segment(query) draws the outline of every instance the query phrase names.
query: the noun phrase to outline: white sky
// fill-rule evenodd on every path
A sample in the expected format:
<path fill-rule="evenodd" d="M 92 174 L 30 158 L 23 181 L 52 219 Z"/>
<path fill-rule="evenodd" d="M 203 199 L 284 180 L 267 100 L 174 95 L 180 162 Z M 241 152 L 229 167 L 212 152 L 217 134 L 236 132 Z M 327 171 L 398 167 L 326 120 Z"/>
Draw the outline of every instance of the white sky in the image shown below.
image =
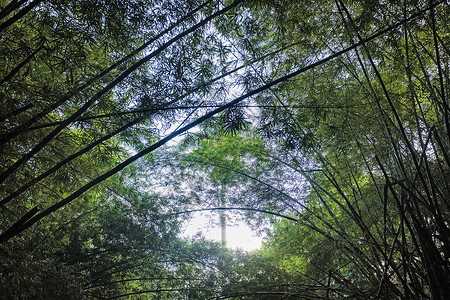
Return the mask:
<path fill-rule="evenodd" d="M 184 237 L 192 237 L 200 232 L 206 239 L 214 241 L 221 241 L 221 231 L 217 213 L 209 212 L 196 212 L 191 219 L 183 224 L 182 231 Z M 264 238 L 263 236 L 259 236 L 248 226 L 243 222 L 234 222 L 234 224 L 228 224 L 226 231 L 227 247 L 233 249 L 237 249 L 239 248 L 245 251 L 251 251 L 260 248 Z"/>

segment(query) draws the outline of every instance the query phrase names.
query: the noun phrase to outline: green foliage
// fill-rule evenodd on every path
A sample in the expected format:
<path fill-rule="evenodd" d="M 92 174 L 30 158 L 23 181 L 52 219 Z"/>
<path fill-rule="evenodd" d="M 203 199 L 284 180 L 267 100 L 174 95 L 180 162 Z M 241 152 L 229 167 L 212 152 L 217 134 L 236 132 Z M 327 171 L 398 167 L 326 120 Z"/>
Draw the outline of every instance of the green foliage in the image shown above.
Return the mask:
<path fill-rule="evenodd" d="M 450 271 L 450 205 L 450 171 L 449 46 L 448 5 L 442 1 L 228 1 L 200 1 L 86 0 L 80 1 L 0 1 L 0 201 L 0 290 L 4 299 L 119 298 L 142 299 L 320 299 L 446 299 L 449 293 Z M 179 226 L 191 209 L 217 206 L 249 209 L 243 215 L 255 228 L 271 222 L 274 226 L 262 250 L 244 254 L 200 238 L 188 240 L 179 237 Z M 199 124 L 202 129 L 183 138 L 180 147 L 161 147 L 169 141 Z"/>
<path fill-rule="evenodd" d="M 199 171 L 207 171 L 213 182 L 220 183 L 231 186 L 238 184 L 237 179 L 243 180 L 241 175 L 237 174 L 236 171 L 247 173 L 248 172 L 250 161 L 261 154 L 263 150 L 262 140 L 255 138 L 245 138 L 240 135 L 228 136 L 230 135 L 221 135 L 214 137 L 214 136 L 200 140 L 198 146 L 195 148 L 183 158 L 184 164 L 191 167 L 198 165 Z"/>

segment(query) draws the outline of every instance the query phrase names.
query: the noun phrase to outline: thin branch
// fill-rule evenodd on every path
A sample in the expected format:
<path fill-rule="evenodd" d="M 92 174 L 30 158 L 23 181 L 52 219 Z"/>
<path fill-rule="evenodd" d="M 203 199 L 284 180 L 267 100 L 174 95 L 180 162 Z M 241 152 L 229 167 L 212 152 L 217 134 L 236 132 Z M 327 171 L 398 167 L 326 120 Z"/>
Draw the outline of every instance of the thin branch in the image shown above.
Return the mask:
<path fill-rule="evenodd" d="M 277 216 L 291 221 L 298 222 L 299 220 L 295 218 L 284 215 L 278 213 L 265 210 L 252 208 L 238 207 L 217 207 L 213 208 L 209 208 L 201 209 L 190 210 L 173 213 L 164 216 L 174 216 L 187 213 L 191 213 L 205 211 L 213 211 L 220 210 L 218 211 L 232 210 L 251 211 L 264 213 Z"/>
<path fill-rule="evenodd" d="M 21 18 L 35 7 L 40 4 L 44 0 L 35 0 L 33 1 L 21 10 L 16 14 L 1 24 L 0 25 L 0 32 L 1 32 L 13 24 Z"/>
<path fill-rule="evenodd" d="M 7 16 L 9 14 L 14 10 L 18 8 L 26 2 L 28 0 L 12 0 L 9 4 L 2 9 L 0 13 L 0 20 Z"/>
<path fill-rule="evenodd" d="M 182 288 L 178 289 L 172 288 L 174 289 L 162 289 L 146 290 L 135 292 L 127 293 L 107 298 L 110 299 L 115 299 L 132 296 L 133 295 L 137 295 L 151 293 L 170 292 L 181 292 L 194 290 L 199 291 L 206 291 L 203 289 L 196 289 Z"/>
<path fill-rule="evenodd" d="M 0 116 L 0 122 L 2 122 L 8 119 L 25 111 L 34 107 L 34 104 L 30 103 L 13 111 L 9 113 L 3 114 L 5 115 Z"/>
<path fill-rule="evenodd" d="M 91 116 L 81 117 L 73 122 L 79 122 L 112 117 L 134 114 L 139 114 L 152 113 L 160 111 L 175 110 L 183 110 L 205 108 L 217 108 L 222 105 L 199 105 L 197 106 L 187 106 L 165 107 L 160 107 L 148 109 L 140 109 L 128 111 L 106 114 Z M 275 109 L 279 108 L 292 109 L 344 109 L 356 107 L 364 105 L 365 104 L 359 105 L 295 105 L 289 105 L 285 106 L 277 105 L 237 105 L 234 107 L 247 108 L 252 108 Z M 58 121 L 30 127 L 27 131 L 28 131 L 51 127 L 61 124 L 64 121 Z M 184 98 L 182 95 L 180 98 Z"/>
<path fill-rule="evenodd" d="M 20 70 L 20 69 L 33 59 L 38 52 L 44 48 L 42 44 L 40 47 L 39 47 L 34 51 L 23 61 L 12 70 L 0 81 L 0 85 L 2 85 L 6 82 L 8 81 L 16 75 Z"/>

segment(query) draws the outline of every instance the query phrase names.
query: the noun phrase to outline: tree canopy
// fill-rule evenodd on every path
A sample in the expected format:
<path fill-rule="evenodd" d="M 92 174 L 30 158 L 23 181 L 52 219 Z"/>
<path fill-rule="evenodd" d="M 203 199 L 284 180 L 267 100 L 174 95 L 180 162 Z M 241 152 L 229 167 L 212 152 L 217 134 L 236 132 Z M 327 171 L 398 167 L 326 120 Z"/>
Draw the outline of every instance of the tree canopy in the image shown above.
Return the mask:
<path fill-rule="evenodd" d="M 375 0 L 268 1 L 74 0 L 0 0 L 0 267 L 0 299 L 447 299 L 450 294 L 450 38 L 448 1 L 432 0 L 379 1 Z M 268 235 L 261 249 L 251 252 L 233 250 L 199 236 L 188 238 L 181 234 L 182 223 L 194 212 L 203 210 L 219 211 L 224 241 L 226 220 L 235 217 Z"/>

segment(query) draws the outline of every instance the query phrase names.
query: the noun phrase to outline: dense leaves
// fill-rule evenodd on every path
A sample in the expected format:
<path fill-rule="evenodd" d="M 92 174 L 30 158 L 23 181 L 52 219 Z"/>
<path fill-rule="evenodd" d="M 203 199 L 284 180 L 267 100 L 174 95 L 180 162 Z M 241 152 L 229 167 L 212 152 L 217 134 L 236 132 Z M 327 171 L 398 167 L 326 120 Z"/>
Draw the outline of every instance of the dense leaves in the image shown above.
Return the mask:
<path fill-rule="evenodd" d="M 448 299 L 450 283 L 450 172 L 449 7 L 446 1 L 222 1 L 42 1 L 0 1 L 0 289 L 4 299 L 155 299 Z M 224 243 L 226 222 L 234 217 L 269 235 L 262 249 L 249 253 L 234 251 L 198 236 L 190 239 L 180 235 L 180 228 L 191 212 L 206 209 L 219 212 Z"/>

